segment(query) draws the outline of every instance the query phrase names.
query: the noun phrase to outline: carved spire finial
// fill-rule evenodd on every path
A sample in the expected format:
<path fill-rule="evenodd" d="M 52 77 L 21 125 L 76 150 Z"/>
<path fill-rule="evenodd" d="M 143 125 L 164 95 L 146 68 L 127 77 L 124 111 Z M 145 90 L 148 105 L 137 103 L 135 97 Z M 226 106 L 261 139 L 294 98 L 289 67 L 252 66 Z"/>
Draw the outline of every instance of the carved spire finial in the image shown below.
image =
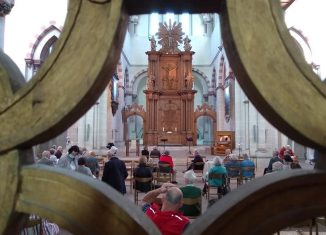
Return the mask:
<path fill-rule="evenodd" d="M 159 32 L 155 34 L 158 36 L 158 43 L 163 46 L 161 47 L 160 52 L 171 54 L 180 52 L 179 48 L 178 50 L 178 45 L 182 43 L 182 35 L 185 35 L 182 31 L 181 23 L 178 23 L 178 25 L 175 21 L 172 26 L 171 21 L 172 20 L 169 20 L 169 24 L 168 26 L 166 22 L 159 24 Z"/>

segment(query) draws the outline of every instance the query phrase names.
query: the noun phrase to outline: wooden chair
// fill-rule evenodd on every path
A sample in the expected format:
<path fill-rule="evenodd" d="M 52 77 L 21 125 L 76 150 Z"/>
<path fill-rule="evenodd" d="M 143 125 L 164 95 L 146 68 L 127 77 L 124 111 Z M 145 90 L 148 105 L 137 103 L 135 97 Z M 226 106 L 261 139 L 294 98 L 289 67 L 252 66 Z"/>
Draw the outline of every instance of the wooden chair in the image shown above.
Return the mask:
<path fill-rule="evenodd" d="M 241 185 L 244 181 L 245 182 L 249 181 L 255 178 L 255 167 L 253 166 L 248 166 L 246 167 L 241 167 Z M 245 176 L 244 177 L 243 172 L 250 172 L 251 174 L 251 176 Z"/>
<path fill-rule="evenodd" d="M 193 198 L 183 198 L 183 207 L 179 210 L 182 211 L 184 216 L 186 216 L 191 219 L 194 219 L 200 216 L 201 215 L 202 207 L 202 199 L 200 194 L 199 197 Z M 194 208 L 195 211 L 199 213 L 196 214 L 192 213 L 190 213 L 188 209 L 190 207 Z"/>
<path fill-rule="evenodd" d="M 229 166 L 230 167 L 226 167 L 227 172 L 227 176 L 228 184 L 230 185 L 232 179 L 235 179 L 237 184 L 237 187 L 242 184 L 241 169 L 240 165 L 239 167 L 235 167 Z"/>
<path fill-rule="evenodd" d="M 207 193 L 206 193 L 208 201 L 210 200 L 210 196 L 213 195 L 217 195 L 218 199 L 222 197 L 223 195 L 221 191 L 223 184 L 227 183 L 225 179 L 226 178 L 225 174 L 221 173 L 209 173 L 208 177 L 207 188 Z M 220 180 L 222 182 L 220 186 L 209 185 L 209 180 L 213 180 L 211 179 Z M 216 194 L 213 193 L 212 194 L 210 189 L 216 189 Z"/>
<path fill-rule="evenodd" d="M 138 194 L 141 193 L 146 193 L 154 188 L 153 187 L 152 183 L 153 179 L 152 177 L 134 177 L 134 183 L 133 181 L 134 187 L 134 201 L 137 206 L 138 204 L 139 199 Z M 143 187 L 143 188 L 141 187 L 142 185 Z"/>
<path fill-rule="evenodd" d="M 134 164 L 132 160 L 123 160 L 126 166 L 128 174 L 128 177 L 124 180 L 128 182 L 129 182 L 130 192 L 132 192 L 133 184 L 133 172 Z"/>
<path fill-rule="evenodd" d="M 196 177 L 200 177 L 201 178 L 203 177 L 203 173 L 205 162 L 197 162 L 192 164 L 194 164 L 194 169 L 193 169 L 196 175 Z"/>
<path fill-rule="evenodd" d="M 161 184 L 167 182 L 171 182 L 172 180 L 172 170 L 171 166 L 167 163 L 158 162 L 158 170 L 155 179 L 156 184 L 160 185 Z"/>

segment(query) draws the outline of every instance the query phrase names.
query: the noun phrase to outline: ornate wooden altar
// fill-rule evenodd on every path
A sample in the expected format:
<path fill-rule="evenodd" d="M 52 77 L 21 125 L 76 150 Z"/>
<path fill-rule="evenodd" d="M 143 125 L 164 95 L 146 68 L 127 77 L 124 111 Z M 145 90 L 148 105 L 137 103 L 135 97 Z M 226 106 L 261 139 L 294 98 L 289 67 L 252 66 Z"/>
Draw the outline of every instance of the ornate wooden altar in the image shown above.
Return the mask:
<path fill-rule="evenodd" d="M 193 89 L 192 62 L 192 56 L 195 52 L 191 51 L 190 41 L 187 36 L 182 40 L 182 32 L 181 23 L 178 24 L 169 22 L 169 23 L 160 24 L 158 35 L 158 43 L 163 47 L 158 51 L 156 51 L 156 42 L 154 37 L 150 38 L 151 44 L 151 51 L 146 52 L 149 64 L 148 69 L 147 89 L 143 92 L 146 94 L 146 118 L 147 122 L 144 126 L 144 143 L 151 145 L 163 144 L 162 140 L 166 138 L 165 145 L 187 145 L 186 137 L 193 137 L 195 132 L 194 115 L 194 94 L 197 92 Z M 184 51 L 178 50 L 178 45 L 183 42 Z"/>

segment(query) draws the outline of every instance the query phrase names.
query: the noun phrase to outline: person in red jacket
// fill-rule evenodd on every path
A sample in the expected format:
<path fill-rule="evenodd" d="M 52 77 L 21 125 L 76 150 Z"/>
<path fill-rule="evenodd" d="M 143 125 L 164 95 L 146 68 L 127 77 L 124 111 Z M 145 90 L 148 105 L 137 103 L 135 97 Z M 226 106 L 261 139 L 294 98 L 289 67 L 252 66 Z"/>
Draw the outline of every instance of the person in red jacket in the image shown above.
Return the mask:
<path fill-rule="evenodd" d="M 288 154 L 288 155 L 292 156 L 295 155 L 293 150 L 292 150 L 290 145 L 285 145 L 287 146 L 282 146 L 284 147 L 280 148 L 279 153 L 280 158 L 283 159 L 284 159 L 284 155 Z"/>
<path fill-rule="evenodd" d="M 189 219 L 181 214 L 178 210 L 182 207 L 183 195 L 181 190 L 173 184 L 169 183 L 165 183 L 159 188 L 151 191 L 146 194 L 143 199 L 143 210 L 146 214 L 156 225 L 163 235 L 181 235 L 190 223 Z M 161 198 L 162 205 L 154 203 Z M 158 196 L 163 195 L 160 197 Z"/>
<path fill-rule="evenodd" d="M 162 155 L 161 155 L 159 159 L 159 163 L 162 162 L 160 163 L 165 163 L 169 164 L 172 170 L 172 183 L 173 183 L 177 184 L 176 179 L 176 170 L 174 168 L 174 163 L 172 157 L 171 155 L 170 157 L 170 152 L 167 150 L 166 149 Z"/>

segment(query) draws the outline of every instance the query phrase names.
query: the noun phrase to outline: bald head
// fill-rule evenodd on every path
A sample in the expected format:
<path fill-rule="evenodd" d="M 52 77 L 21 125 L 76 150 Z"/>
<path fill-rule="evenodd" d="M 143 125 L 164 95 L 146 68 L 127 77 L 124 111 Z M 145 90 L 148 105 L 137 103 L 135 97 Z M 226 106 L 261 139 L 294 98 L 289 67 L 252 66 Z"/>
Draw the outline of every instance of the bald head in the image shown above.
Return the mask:
<path fill-rule="evenodd" d="M 179 188 L 175 187 L 173 187 L 169 189 L 166 194 L 166 201 L 170 204 L 175 206 L 179 206 L 180 202 L 181 204 L 182 202 L 183 195 L 182 192 Z"/>

